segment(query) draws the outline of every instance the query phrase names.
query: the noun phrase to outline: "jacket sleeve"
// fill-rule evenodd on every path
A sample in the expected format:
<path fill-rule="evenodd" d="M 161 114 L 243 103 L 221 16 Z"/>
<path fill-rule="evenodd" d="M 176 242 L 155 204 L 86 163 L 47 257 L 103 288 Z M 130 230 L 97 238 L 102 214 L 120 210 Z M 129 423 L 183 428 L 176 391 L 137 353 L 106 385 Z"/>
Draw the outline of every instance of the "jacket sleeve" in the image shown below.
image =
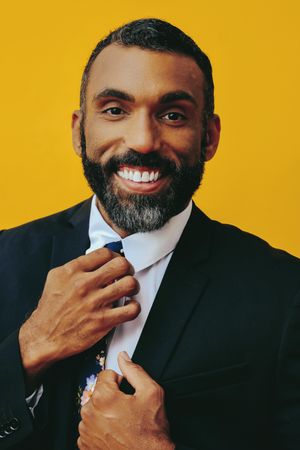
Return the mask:
<path fill-rule="evenodd" d="M 23 448 L 21 443 L 28 438 L 33 433 L 34 427 L 34 423 L 33 418 L 26 401 L 26 395 L 24 373 L 20 354 L 18 338 L 18 329 L 0 343 L 0 384 L 1 388 L 0 407 L 0 450 L 8 449 L 21 444 L 19 448 Z"/>
<path fill-rule="evenodd" d="M 279 352 L 277 378 L 277 385 L 276 414 L 274 426 L 274 433 L 279 450 L 299 450 L 300 446 L 300 292 L 299 292 L 294 303 L 289 309 Z"/>

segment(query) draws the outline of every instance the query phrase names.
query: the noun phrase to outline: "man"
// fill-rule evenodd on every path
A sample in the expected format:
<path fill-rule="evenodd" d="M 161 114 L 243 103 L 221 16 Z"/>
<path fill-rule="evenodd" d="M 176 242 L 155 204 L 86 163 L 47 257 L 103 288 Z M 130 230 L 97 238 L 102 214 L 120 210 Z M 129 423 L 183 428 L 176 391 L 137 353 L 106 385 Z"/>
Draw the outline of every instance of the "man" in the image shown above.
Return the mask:
<path fill-rule="evenodd" d="M 95 194 L 94 198 L 63 212 L 2 233 L 0 266 L 1 298 L 1 409 L 0 448 L 61 450 L 75 448 L 76 440 L 79 449 L 170 449 L 233 450 L 300 449 L 300 322 L 299 309 L 300 267 L 299 260 L 236 228 L 210 220 L 191 203 L 191 197 L 201 181 L 205 162 L 214 156 L 219 141 L 220 121 L 214 110 L 212 73 L 209 60 L 190 38 L 168 23 L 153 18 L 131 22 L 112 33 L 96 46 L 84 71 L 81 89 L 81 109 L 73 113 L 73 141 L 75 150 L 82 159 L 85 175 Z M 86 371 L 93 349 L 97 349 L 98 374 Z M 125 256 L 103 247 L 120 242 Z M 75 400 L 81 373 L 87 384 L 79 389 L 77 406 Z M 78 432 L 78 408 L 81 415 Z"/>

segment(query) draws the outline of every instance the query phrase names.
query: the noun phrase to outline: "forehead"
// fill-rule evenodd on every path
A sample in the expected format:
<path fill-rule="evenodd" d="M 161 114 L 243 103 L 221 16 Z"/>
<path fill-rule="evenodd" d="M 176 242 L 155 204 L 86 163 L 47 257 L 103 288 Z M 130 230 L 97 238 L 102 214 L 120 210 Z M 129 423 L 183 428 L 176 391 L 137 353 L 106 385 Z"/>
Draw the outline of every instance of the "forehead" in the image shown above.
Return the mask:
<path fill-rule="evenodd" d="M 201 70 L 193 59 L 187 56 L 174 53 L 141 49 L 138 47 L 126 47 L 116 44 L 112 44 L 102 50 L 96 58 L 91 68 L 86 96 L 88 104 L 101 89 L 112 88 L 117 89 L 128 93 L 139 99 L 152 99 L 159 98 L 167 92 L 174 91 L 185 91 L 192 95 L 201 106 L 203 103 L 203 90 L 204 78 Z"/>

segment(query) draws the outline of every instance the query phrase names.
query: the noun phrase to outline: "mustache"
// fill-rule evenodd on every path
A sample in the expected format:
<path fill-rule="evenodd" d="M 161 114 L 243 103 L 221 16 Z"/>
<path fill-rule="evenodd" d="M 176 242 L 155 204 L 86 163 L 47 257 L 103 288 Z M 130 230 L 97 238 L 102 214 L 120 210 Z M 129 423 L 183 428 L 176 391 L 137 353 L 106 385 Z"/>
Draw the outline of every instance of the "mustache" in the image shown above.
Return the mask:
<path fill-rule="evenodd" d="M 175 162 L 161 156 L 156 152 L 151 152 L 144 154 L 139 153 L 132 150 L 128 150 L 124 155 L 112 156 L 110 159 L 103 167 L 106 173 L 113 173 L 118 171 L 120 166 L 133 166 L 147 167 L 155 169 L 160 169 L 161 173 L 167 174 L 171 173 L 178 172 L 180 168 L 176 164 Z"/>

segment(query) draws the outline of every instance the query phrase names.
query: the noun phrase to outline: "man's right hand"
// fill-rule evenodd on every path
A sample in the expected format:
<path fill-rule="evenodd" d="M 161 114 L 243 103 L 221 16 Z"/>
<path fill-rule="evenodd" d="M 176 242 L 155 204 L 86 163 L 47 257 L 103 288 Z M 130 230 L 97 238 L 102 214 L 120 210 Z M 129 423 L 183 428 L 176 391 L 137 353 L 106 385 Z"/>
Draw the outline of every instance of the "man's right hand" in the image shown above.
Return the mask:
<path fill-rule="evenodd" d="M 135 300 L 131 300 L 123 306 L 113 307 L 115 302 L 125 296 L 130 297 L 138 292 L 139 288 L 138 282 L 133 276 L 134 270 L 126 259 L 108 249 L 103 248 L 75 259 L 60 267 L 51 270 L 48 274 L 43 293 L 36 309 L 27 321 L 22 325 L 19 335 L 20 350 L 24 368 L 30 384 L 46 369 L 54 363 L 58 361 L 79 353 L 91 347 L 111 330 L 119 324 L 136 318 L 140 311 L 140 306 Z"/>

